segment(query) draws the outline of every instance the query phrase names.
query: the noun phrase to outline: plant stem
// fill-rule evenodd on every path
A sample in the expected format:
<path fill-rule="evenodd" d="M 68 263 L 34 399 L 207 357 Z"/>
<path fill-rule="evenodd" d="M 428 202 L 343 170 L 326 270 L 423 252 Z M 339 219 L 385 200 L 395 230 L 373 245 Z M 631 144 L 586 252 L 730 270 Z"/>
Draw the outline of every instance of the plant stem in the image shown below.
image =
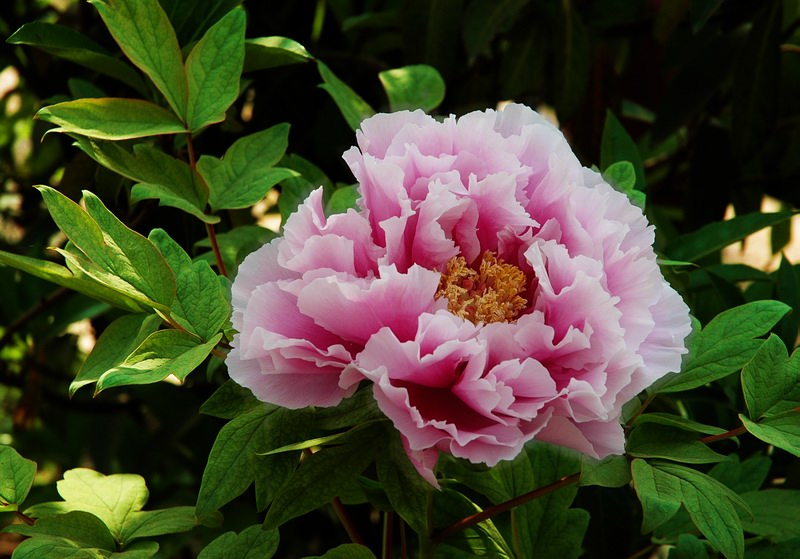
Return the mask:
<path fill-rule="evenodd" d="M 481 512 L 462 519 L 452 524 L 441 531 L 430 540 L 435 543 L 440 543 L 453 534 L 502 513 L 535 499 L 577 482 L 580 477 L 580 471 L 559 479 L 555 482 L 486 509 Z"/>
<path fill-rule="evenodd" d="M 401 559 L 408 559 L 407 550 L 407 543 L 406 536 L 405 523 L 401 517 L 399 521 L 400 535 L 400 555 Z"/>
<path fill-rule="evenodd" d="M 30 517 L 19 511 L 14 511 L 15 516 L 20 520 L 27 525 L 31 526 L 35 524 L 35 521 Z"/>
<path fill-rule="evenodd" d="M 226 277 L 228 276 L 226 268 L 221 254 L 213 225 L 209 223 L 206 223 L 206 229 L 218 269 L 220 274 Z M 191 132 L 186 132 L 186 139 L 189 164 L 194 174 L 197 170 L 195 150 L 193 144 L 193 137 Z"/>
<path fill-rule="evenodd" d="M 227 272 L 221 253 L 216 236 L 213 224 L 206 223 L 206 229 L 208 234 L 212 249 L 218 269 L 221 275 L 227 277 Z"/>
<path fill-rule="evenodd" d="M 708 436 L 698 439 L 700 443 L 708 444 L 722 440 L 724 440 L 739 436 L 747 432 L 746 427 L 742 425 L 739 427 L 717 435 L 712 435 Z"/>
<path fill-rule="evenodd" d="M 652 392 L 641 405 L 630 419 L 626 422 L 625 427 L 629 427 L 647 408 L 652 403 L 656 396 L 656 394 Z"/>
<path fill-rule="evenodd" d="M 353 543 L 357 544 L 364 545 L 364 541 L 344 507 L 344 506 L 339 497 L 334 497 L 331 502 L 333 508 L 342 525 Z"/>
<path fill-rule="evenodd" d="M 657 547 L 655 544 L 651 544 L 629 556 L 628 559 L 638 559 L 643 556 L 652 551 Z"/>
<path fill-rule="evenodd" d="M 391 511 L 384 513 L 383 532 L 383 538 L 382 559 L 392 559 L 392 545 L 393 535 L 394 513 Z"/>

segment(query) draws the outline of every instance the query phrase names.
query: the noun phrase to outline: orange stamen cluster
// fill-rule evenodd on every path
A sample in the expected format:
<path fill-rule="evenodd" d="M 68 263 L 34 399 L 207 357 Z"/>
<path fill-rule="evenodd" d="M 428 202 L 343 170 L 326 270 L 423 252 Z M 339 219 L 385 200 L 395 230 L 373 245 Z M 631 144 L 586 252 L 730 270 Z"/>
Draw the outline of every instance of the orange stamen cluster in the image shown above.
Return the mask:
<path fill-rule="evenodd" d="M 442 274 L 436 298 L 445 297 L 448 301 L 448 310 L 455 315 L 475 323 L 512 322 L 527 305 L 528 301 L 520 295 L 526 289 L 527 279 L 521 269 L 498 258 L 490 251 L 486 251 L 483 255 L 477 270 L 470 267 L 461 255 L 448 260 L 446 269 Z"/>

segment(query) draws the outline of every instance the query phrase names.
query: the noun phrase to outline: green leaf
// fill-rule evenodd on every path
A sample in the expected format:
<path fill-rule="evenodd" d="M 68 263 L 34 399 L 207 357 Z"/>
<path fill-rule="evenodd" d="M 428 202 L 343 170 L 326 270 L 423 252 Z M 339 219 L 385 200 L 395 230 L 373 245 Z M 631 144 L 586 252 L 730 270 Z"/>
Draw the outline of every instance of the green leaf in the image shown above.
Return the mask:
<path fill-rule="evenodd" d="M 772 334 L 763 344 L 751 360 L 742 370 L 742 388 L 751 419 L 757 419 L 764 415 L 774 406 L 784 399 L 800 381 L 800 353 L 793 354 L 791 360 L 788 356 L 786 346 L 777 335 Z"/>
<path fill-rule="evenodd" d="M 779 102 L 781 70 L 782 14 L 782 2 L 768 2 L 753 22 L 737 64 L 734 76 L 733 101 L 731 127 L 734 152 L 744 161 L 752 159 L 769 136 L 774 126 Z"/>
<path fill-rule="evenodd" d="M 11 446 L 0 445 L 0 507 L 6 510 L 17 510 L 17 506 L 8 509 L 6 505 L 20 505 L 25 499 L 32 486 L 36 470 L 36 463 L 21 456 Z"/>
<path fill-rule="evenodd" d="M 634 459 L 631 464 L 634 487 L 643 509 L 643 521 L 641 530 L 643 534 L 651 532 L 672 518 L 680 510 L 681 502 L 680 482 L 673 477 L 660 475 L 657 470 L 641 459 Z"/>
<path fill-rule="evenodd" d="M 721 5 L 724 0 L 692 0 L 690 15 L 692 30 L 695 34 L 702 28 Z"/>
<path fill-rule="evenodd" d="M 437 547 L 436 557 L 457 558 L 466 557 L 490 557 L 496 559 L 511 559 L 514 555 L 500 532 L 490 518 L 480 523 L 455 534 Z M 433 523 L 435 528 L 442 529 L 463 518 L 481 512 L 480 508 L 465 496 L 451 489 L 445 488 L 433 493 Z"/>
<path fill-rule="evenodd" d="M 782 222 L 791 218 L 795 214 L 791 212 L 775 212 L 773 213 L 753 213 L 735 217 L 729 220 L 711 223 L 691 233 L 681 236 L 670 243 L 664 250 L 664 254 L 671 259 L 691 262 L 695 262 L 703 257 L 717 252 L 727 246 L 743 239 L 749 235 L 762 229 Z"/>
<path fill-rule="evenodd" d="M 628 436 L 626 444 L 626 453 L 631 456 L 639 458 L 661 458 L 686 463 L 699 464 L 719 462 L 726 459 L 726 457 L 713 451 L 709 447 L 698 440 L 695 433 L 653 423 L 643 423 L 632 430 Z"/>
<path fill-rule="evenodd" d="M 643 209 L 645 205 L 646 198 L 643 192 L 634 188 L 637 182 L 636 173 L 633 165 L 627 161 L 619 161 L 610 165 L 603 173 L 603 178 L 616 190 L 625 194 L 634 205 Z"/>
<path fill-rule="evenodd" d="M 229 379 L 219 388 L 214 393 L 200 408 L 200 413 L 226 419 L 231 419 L 248 412 L 257 407 L 263 404 L 257 400 L 250 390 L 241 386 L 234 381 Z"/>
<path fill-rule="evenodd" d="M 36 21 L 22 26 L 6 40 L 9 44 L 30 45 L 38 48 L 50 54 L 70 61 L 114 78 L 132 87 L 141 94 L 145 94 L 147 90 L 144 82 L 136 71 L 127 64 L 113 57 L 111 53 L 94 41 L 78 32 L 68 27 L 42 21 Z"/>
<path fill-rule="evenodd" d="M 699 538 L 690 534 L 679 534 L 676 547 L 672 548 L 669 553 L 669 559 L 708 559 L 709 557 L 706 547 Z"/>
<path fill-rule="evenodd" d="M 634 427 L 638 426 L 644 423 L 654 423 L 674 427 L 696 433 L 715 435 L 725 433 L 727 430 L 717 427 L 703 424 L 680 416 L 664 413 L 655 412 L 643 414 L 636 418 L 632 425 Z"/>
<path fill-rule="evenodd" d="M 180 48 L 175 32 L 166 14 L 157 0 L 91 0 L 114 38 L 126 56 L 150 78 L 175 112 L 181 119 L 185 119 L 188 94 L 187 80 Z"/>
<path fill-rule="evenodd" d="M 354 186 L 345 186 L 335 190 L 332 194 L 326 206 L 326 214 L 331 215 L 339 213 L 344 213 L 350 209 L 357 209 L 357 200 L 359 199 L 360 195 Z"/>
<path fill-rule="evenodd" d="M 127 357 L 150 335 L 157 330 L 162 321 L 157 315 L 140 313 L 123 316 L 117 319 L 106 328 L 97 340 L 92 351 L 86 359 L 76 377 L 70 385 L 70 397 L 82 386 L 98 381 L 106 372 L 124 362 Z"/>
<path fill-rule="evenodd" d="M 640 153 L 635 143 L 626 130 L 612 112 L 607 110 L 601 143 L 600 166 L 604 176 L 615 163 L 626 161 L 630 163 L 635 174 L 634 184 L 630 187 L 642 191 L 646 187 L 643 161 Z M 631 190 L 626 188 L 624 192 Z"/>
<path fill-rule="evenodd" d="M 384 419 L 385 415 L 380 411 L 374 398 L 372 389 L 367 387 L 359 390 L 353 395 L 345 399 L 338 405 L 334 407 L 316 409 L 314 419 L 315 426 L 325 430 L 336 430 L 354 426 L 378 419 Z"/>
<path fill-rule="evenodd" d="M 246 18 L 243 10 L 238 8 L 231 11 L 209 29 L 192 50 L 186 61 L 186 74 L 188 82 L 188 102 L 186 110 L 186 122 L 191 132 L 196 132 L 208 125 L 224 120 L 226 111 L 239 95 L 239 82 L 244 60 L 244 39 Z"/>
<path fill-rule="evenodd" d="M 589 513 L 584 510 L 570 507 L 578 489 L 575 484 L 560 489 L 529 502 L 517 508 L 513 513 L 516 519 L 518 533 L 517 537 L 523 557 L 543 556 L 570 559 L 579 557 L 582 552 L 582 543 L 589 521 Z M 551 445 L 535 443 L 528 443 L 525 447 L 533 478 L 537 487 L 543 487 L 580 470 L 580 459 L 578 454 L 572 450 Z"/>
<path fill-rule="evenodd" d="M 148 307 L 136 300 L 126 295 L 113 290 L 100 283 L 94 279 L 74 272 L 64 267 L 46 260 L 41 260 L 0 251 L 0 263 L 16 268 L 34 276 L 67 288 L 130 312 L 144 312 Z"/>
<path fill-rule="evenodd" d="M 579 482 L 579 486 L 589 486 L 594 485 L 613 488 L 627 486 L 631 480 L 631 468 L 628 459 L 624 456 L 616 455 L 612 455 L 600 460 L 584 455 L 581 458 L 581 476 Z"/>
<path fill-rule="evenodd" d="M 159 549 L 159 543 L 152 541 L 144 541 L 140 542 L 136 542 L 127 547 L 124 551 L 117 553 L 112 553 L 109 559 L 151 559 L 156 555 Z"/>
<path fill-rule="evenodd" d="M 566 5 L 562 5 L 561 15 L 557 23 L 556 34 L 556 47 L 553 101 L 560 119 L 566 119 L 573 115 L 580 105 L 584 97 L 588 84 L 591 65 L 591 53 L 589 39 L 589 33 L 582 22 L 578 10 L 571 9 Z"/>
<path fill-rule="evenodd" d="M 307 438 L 309 415 L 303 412 L 282 409 L 262 404 L 232 420 L 221 429 L 213 446 L 204 472 L 197 503 L 197 514 L 201 517 L 219 508 L 244 492 L 255 479 L 259 509 L 264 508 L 273 491 L 296 466 L 299 453 L 265 457 L 258 456 L 257 453 Z"/>
<path fill-rule="evenodd" d="M 160 184 L 139 183 L 133 186 L 131 193 L 131 202 L 133 203 L 148 199 L 157 199 L 159 202 L 159 206 L 164 206 L 173 207 L 181 210 L 208 224 L 214 224 L 219 222 L 220 218 L 217 216 L 205 214 L 204 211 L 174 192 L 173 188 L 175 184 L 171 182 L 171 186 Z"/>
<path fill-rule="evenodd" d="M 624 193 L 630 192 L 634 187 L 636 183 L 636 176 L 633 164 L 628 161 L 618 161 L 608 166 L 602 176 L 617 190 Z"/>
<path fill-rule="evenodd" d="M 324 83 L 318 86 L 327 91 L 334 101 L 352 130 L 356 131 L 363 120 L 375 114 L 375 111 L 357 94 L 346 84 L 337 77 L 323 62 L 318 60 L 317 63 L 319 72 Z"/>
<path fill-rule="evenodd" d="M 375 427 L 361 431 L 358 436 L 339 446 L 325 447 L 303 461 L 300 466 L 278 490 L 268 511 L 264 524 L 265 529 L 277 528 L 287 521 L 314 510 L 331 500 L 350 481 L 356 478 L 373 460 L 376 445 L 384 432 L 382 428 Z"/>
<path fill-rule="evenodd" d="M 747 559 L 785 559 L 789 557 L 800 548 L 800 538 L 794 538 L 780 543 L 776 543 L 765 541 L 760 542 L 755 545 L 747 547 Z"/>
<path fill-rule="evenodd" d="M 298 63 L 305 63 L 315 60 L 302 45 L 291 39 L 277 36 L 248 39 L 245 41 L 244 72 L 252 71 Z"/>
<path fill-rule="evenodd" d="M 285 179 L 281 185 L 281 192 L 278 202 L 283 224 L 288 218 L 308 196 L 312 191 L 321 186 L 325 194 L 334 192 L 333 182 L 314 164 L 298 155 L 292 154 L 283 158 L 281 164 L 298 172 L 301 176 Z"/>
<path fill-rule="evenodd" d="M 63 195 L 49 187 L 40 185 L 39 189 L 55 222 L 71 241 L 97 267 L 87 270 L 96 279 L 104 283 L 108 276 L 119 278 L 128 288 L 117 286 L 112 287 L 142 302 L 164 310 L 168 309 L 174 298 L 175 290 L 174 276 L 158 250 L 145 238 L 128 228 L 109 211 L 96 196 L 87 191 L 83 193 L 86 211 Z"/>
<path fill-rule="evenodd" d="M 167 14 L 178 37 L 179 45 L 190 45 L 205 33 L 208 28 L 237 6 L 241 4 L 241 0 L 159 0 L 164 10 Z"/>
<path fill-rule="evenodd" d="M 111 98 L 92 98 L 64 102 L 42 108 L 35 117 L 58 126 L 53 132 L 74 133 L 94 138 L 110 140 L 119 140 L 166 134 L 175 134 L 185 132 L 184 125 L 171 113 L 151 102 L 137 99 Z"/>
<path fill-rule="evenodd" d="M 776 276 L 775 281 L 778 299 L 792 307 L 792 312 L 783 318 L 776 328 L 776 332 L 788 347 L 795 348 L 800 326 L 800 270 L 793 265 L 782 254 L 781 261 Z M 791 220 L 783 223 L 791 227 Z"/>
<path fill-rule="evenodd" d="M 251 206 L 261 200 L 272 187 L 280 181 L 298 174 L 288 169 L 272 167 L 283 157 L 288 144 L 289 124 L 279 124 L 262 131 L 240 138 L 228 149 L 222 159 L 204 155 L 198 161 L 198 170 L 205 179 L 210 189 L 209 203 L 213 210 L 244 208 Z"/>
<path fill-rule="evenodd" d="M 160 330 L 151 334 L 120 364 L 107 371 L 97 380 L 96 393 L 117 386 L 156 383 L 172 374 L 182 381 L 204 361 L 222 337 L 219 333 L 204 344 L 197 337 L 186 332 L 175 330 Z"/>
<path fill-rule="evenodd" d="M 227 324 L 230 314 L 230 308 L 217 276 L 206 261 L 193 262 L 182 248 L 161 229 L 154 229 L 148 237 L 161 252 L 175 275 L 177 287 L 175 300 L 170 310 L 177 323 L 206 341 L 211 339 Z"/>
<path fill-rule="evenodd" d="M 708 475 L 724 484 L 735 492 L 741 494 L 759 489 L 768 477 L 773 462 L 768 457 L 756 454 L 741 463 L 737 454 L 731 454 L 728 461 L 722 462 L 716 465 L 709 471 Z"/>
<path fill-rule="evenodd" d="M 381 447 L 377 455 L 377 468 L 378 478 L 390 501 L 393 509 L 417 534 L 424 534 L 428 532 L 427 517 L 428 500 L 432 489 L 428 482 L 422 478 L 407 456 L 398 432 L 393 429 L 388 429 L 385 442 Z"/>
<path fill-rule="evenodd" d="M 217 538 L 201 551 L 196 559 L 270 559 L 277 550 L 279 542 L 279 534 L 277 530 L 264 531 L 260 524 L 248 527 L 237 535 L 235 532 L 227 532 Z"/>
<path fill-rule="evenodd" d="M 142 477 L 134 474 L 117 474 L 106 476 L 95 471 L 83 468 L 77 468 L 64 472 L 64 478 L 57 483 L 57 489 L 64 501 L 37 504 L 26 511 L 29 516 L 43 518 L 72 511 L 83 511 L 93 514 L 105 524 L 115 539 L 123 545 L 129 543 L 121 537 L 131 514 L 140 511 L 148 499 L 149 493 Z"/>
<path fill-rule="evenodd" d="M 426 112 L 430 112 L 441 104 L 445 95 L 445 83 L 441 76 L 434 67 L 426 65 L 410 65 L 399 68 L 380 72 L 379 77 L 388 97 L 391 111 L 422 109 Z"/>
<path fill-rule="evenodd" d="M 105 559 L 111 557 L 111 552 L 106 550 L 85 548 L 81 544 L 62 537 L 46 536 L 38 536 L 24 541 L 16 548 L 13 555 L 14 559 Z"/>
<path fill-rule="evenodd" d="M 247 255 L 274 239 L 277 235 L 271 230 L 255 225 L 243 225 L 226 232 L 217 234 L 216 238 L 223 261 L 229 274 L 233 274 Z M 211 248 L 210 239 L 206 238 L 195 243 L 195 247 Z M 214 254 L 210 251 L 198 257 L 215 264 Z"/>
<path fill-rule="evenodd" d="M 728 558 L 742 558 L 744 554 L 744 540 L 740 521 L 734 505 L 749 513 L 749 507 L 739 496 L 713 478 L 682 466 L 656 461 L 652 465 L 637 458 L 632 464 L 632 468 L 635 488 L 644 509 L 645 519 L 641 531 L 648 532 L 664 523 L 676 514 L 681 504 L 686 508 L 692 521 L 713 546 Z"/>
<path fill-rule="evenodd" d="M 768 417 L 757 423 L 740 414 L 739 418 L 749 432 L 761 440 L 800 457 L 800 412 L 792 410 Z"/>
<path fill-rule="evenodd" d="M 713 319 L 696 337 L 682 372 L 669 378 L 654 390 L 658 392 L 676 392 L 692 389 L 724 377 L 739 370 L 753 357 L 763 341 L 755 338 L 767 332 L 789 310 L 788 306 L 777 301 L 755 301 L 723 312 Z"/>
<path fill-rule="evenodd" d="M 132 152 L 115 142 L 96 140 L 78 136 L 75 145 L 100 164 L 119 174 L 137 182 L 134 186 L 130 196 L 133 202 L 149 198 L 159 199 L 162 205 L 176 207 L 208 223 L 219 222 L 219 217 L 206 215 L 204 211 L 209 194 L 202 177 L 186 163 L 168 155 L 155 147 L 145 144 L 134 145 Z"/>
<path fill-rule="evenodd" d="M 87 512 L 77 510 L 62 514 L 41 518 L 32 526 L 21 524 L 10 525 L 5 531 L 11 532 L 30 537 L 49 536 L 67 539 L 86 548 L 97 548 L 112 551 L 116 550 L 116 542 L 105 523 L 95 515 Z"/>
<path fill-rule="evenodd" d="M 125 519 L 121 534 L 122 541 L 129 542 L 138 538 L 158 536 L 189 531 L 197 525 L 197 518 L 195 514 L 195 508 L 190 506 L 180 506 L 152 511 L 139 511 L 131 512 Z"/>
<path fill-rule="evenodd" d="M 308 557 L 305 559 L 375 559 L 375 555 L 367 548 L 358 544 L 342 544 L 320 556 Z"/>
<path fill-rule="evenodd" d="M 774 540 L 783 540 L 800 537 L 800 525 L 797 521 L 797 516 L 800 509 L 800 491 L 788 489 L 769 489 L 761 491 L 755 491 L 743 494 L 742 499 L 749 505 L 753 515 L 742 515 L 742 522 L 745 532 L 760 536 L 764 536 Z"/>
<path fill-rule="evenodd" d="M 464 14 L 463 27 L 463 40 L 471 65 L 477 56 L 487 50 L 495 36 L 508 30 L 518 19 L 523 8 L 528 4 L 529 0 L 478 0 L 469 4 Z"/>

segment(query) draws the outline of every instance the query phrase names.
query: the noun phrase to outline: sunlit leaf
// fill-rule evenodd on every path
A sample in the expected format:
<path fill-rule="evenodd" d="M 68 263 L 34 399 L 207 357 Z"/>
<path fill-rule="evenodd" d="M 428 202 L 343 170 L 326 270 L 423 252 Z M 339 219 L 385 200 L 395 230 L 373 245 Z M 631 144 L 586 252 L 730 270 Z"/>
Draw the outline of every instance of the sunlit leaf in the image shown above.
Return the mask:
<path fill-rule="evenodd" d="M 186 121 L 190 130 L 196 132 L 209 124 L 224 121 L 226 109 L 236 100 L 239 93 L 239 78 L 242 71 L 244 52 L 245 12 L 241 9 L 234 9 L 209 29 L 200 41 L 193 48 L 186 61 L 186 74 L 188 82 L 188 100 L 186 112 Z"/>
<path fill-rule="evenodd" d="M 157 0 L 91 0 L 114 38 L 127 57 L 150 78 L 166 99 L 170 106 L 181 119 L 185 119 L 188 94 L 187 80 L 180 48 L 176 35 L 167 15 Z"/>
<path fill-rule="evenodd" d="M 182 381 L 203 362 L 222 337 L 218 334 L 205 343 L 195 336 L 186 332 L 171 329 L 157 331 L 148 336 L 122 363 L 103 373 L 97 381 L 96 393 L 116 386 L 138 384 L 147 384 L 158 382 L 172 374 Z"/>
<path fill-rule="evenodd" d="M 741 240 L 749 235 L 762 229 L 782 222 L 791 218 L 795 214 L 791 212 L 776 212 L 774 213 L 754 213 L 735 217 L 729 220 L 712 223 L 705 226 L 694 232 L 682 236 L 676 239 L 665 248 L 664 253 L 671 259 L 694 262 L 705 256 L 714 253 L 731 244 Z"/>
<path fill-rule="evenodd" d="M 11 446 L 0 445 L 0 508 L 7 510 L 16 510 L 18 505 L 24 501 L 31 489 L 36 471 L 36 463 L 21 456 Z"/>
<path fill-rule="evenodd" d="M 75 291 L 130 312 L 141 312 L 147 310 L 146 306 L 122 293 L 117 292 L 105 286 L 94 279 L 87 276 L 78 274 L 65 267 L 46 260 L 37 259 L 0 251 L 0 263 L 16 268 L 34 276 Z"/>
<path fill-rule="evenodd" d="M 239 139 L 228 149 L 222 159 L 206 155 L 202 156 L 198 162 L 198 169 L 210 187 L 209 203 L 213 210 L 224 209 L 245 208 L 253 205 L 262 199 L 271 188 L 280 181 L 298 175 L 290 169 L 272 167 L 284 156 L 288 142 L 289 124 L 279 124 Z"/>
<path fill-rule="evenodd" d="M 791 410 L 768 417 L 757 423 L 740 414 L 740 419 L 748 431 L 762 441 L 780 448 L 800 458 L 800 411 Z"/>
<path fill-rule="evenodd" d="M 166 134 L 174 134 L 184 132 L 185 128 L 178 118 L 168 111 L 150 102 L 136 99 L 108 98 L 91 98 L 60 103 L 42 108 L 37 114 L 37 118 L 59 126 L 54 131 L 80 134 L 89 137 L 110 140 L 119 140 Z"/>
<path fill-rule="evenodd" d="M 279 534 L 277 530 L 264 531 L 260 525 L 255 525 L 247 528 L 238 534 L 231 532 L 227 532 L 213 541 L 200 552 L 197 559 L 270 559 L 278 548 Z"/>
<path fill-rule="evenodd" d="M 245 42 L 244 72 L 252 71 L 281 66 L 298 63 L 303 63 L 315 60 L 302 45 L 291 39 L 277 36 L 248 39 Z"/>
<path fill-rule="evenodd" d="M 70 385 L 70 395 L 74 394 L 80 387 L 95 382 L 109 370 L 121 364 L 147 337 L 158 329 L 162 319 L 156 315 L 139 313 L 122 316 L 107 326 L 98 339 L 92 351 L 86 359 L 76 377 Z"/>
<path fill-rule="evenodd" d="M 379 78 L 389 99 L 390 111 L 421 109 L 428 112 L 439 106 L 444 99 L 445 91 L 445 85 L 444 81 L 436 69 L 427 65 L 413 65 L 385 71 L 379 73 Z"/>
<path fill-rule="evenodd" d="M 658 392 L 674 392 L 688 390 L 719 379 L 739 370 L 753 357 L 764 340 L 755 338 L 769 331 L 790 308 L 786 305 L 777 301 L 756 301 L 723 312 L 713 319 L 696 337 L 690 350 L 690 355 L 680 374 L 668 377 L 661 383 L 655 385 L 654 390 Z"/>
<path fill-rule="evenodd" d="M 319 86 L 329 93 L 344 117 L 350 127 L 353 131 L 357 130 L 363 120 L 375 114 L 375 111 L 356 93 L 346 84 L 335 75 L 323 62 L 318 60 L 317 63 L 319 72 L 324 83 Z"/>
<path fill-rule="evenodd" d="M 175 290 L 175 279 L 166 262 L 152 243 L 120 222 L 102 203 L 96 196 L 88 191 L 84 193 L 85 210 L 52 188 L 40 185 L 39 189 L 56 224 L 86 257 L 93 268 L 84 266 L 84 270 L 101 282 L 106 284 L 112 278 L 119 278 L 119 284 L 111 287 L 138 298 L 146 304 L 151 304 L 155 307 L 168 309 L 174 298 Z M 80 257 L 68 251 L 60 251 L 67 256 L 71 256 L 76 263 Z"/>
<path fill-rule="evenodd" d="M 45 517 L 36 521 L 35 525 L 16 524 L 8 527 L 7 531 L 30 537 L 51 536 L 68 540 L 86 548 L 97 548 L 111 551 L 115 551 L 117 547 L 116 541 L 103 521 L 95 515 L 85 511 L 75 510 L 68 513 Z"/>
<path fill-rule="evenodd" d="M 170 266 L 175 276 L 177 287 L 175 299 L 171 308 L 171 314 L 180 325 L 207 341 L 212 339 L 227 322 L 230 314 L 230 309 L 216 274 L 205 261 L 193 262 L 181 247 L 161 229 L 154 229 L 148 237 L 158 248 Z"/>
<path fill-rule="evenodd" d="M 26 23 L 8 38 L 7 43 L 34 46 L 52 55 L 60 57 L 112 77 L 132 87 L 141 94 L 145 94 L 146 87 L 144 82 L 134 69 L 125 63 L 113 57 L 111 53 L 91 39 L 68 27 L 42 21 Z"/>

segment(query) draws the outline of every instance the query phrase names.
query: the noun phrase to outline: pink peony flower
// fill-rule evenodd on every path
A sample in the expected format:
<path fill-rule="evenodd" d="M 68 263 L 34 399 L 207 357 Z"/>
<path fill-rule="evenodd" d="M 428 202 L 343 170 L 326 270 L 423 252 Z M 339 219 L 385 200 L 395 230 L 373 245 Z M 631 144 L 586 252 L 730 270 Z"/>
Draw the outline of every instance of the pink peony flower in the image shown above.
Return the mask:
<path fill-rule="evenodd" d="M 577 160 L 560 131 L 526 106 L 512 104 L 501 111 L 477 112 L 439 122 L 420 111 L 380 114 L 364 121 L 357 135 L 358 145 L 343 155 L 359 183 L 359 211 L 324 217 L 321 189 L 312 193 L 285 225 L 285 235 L 251 254 L 242 264 L 233 286 L 233 325 L 237 332 L 227 361 L 231 377 L 262 400 L 291 408 L 336 405 L 366 379 L 371 382 L 378 405 L 402 434 L 410 459 L 434 485 L 432 469 L 439 451 L 490 465 L 517 456 L 525 442 L 534 438 L 577 449 L 596 458 L 624 452 L 624 435 L 618 418 L 623 404 L 666 373 L 678 370 L 690 327 L 687 306 L 662 277 L 652 247 L 654 233 L 639 209 Z"/>

